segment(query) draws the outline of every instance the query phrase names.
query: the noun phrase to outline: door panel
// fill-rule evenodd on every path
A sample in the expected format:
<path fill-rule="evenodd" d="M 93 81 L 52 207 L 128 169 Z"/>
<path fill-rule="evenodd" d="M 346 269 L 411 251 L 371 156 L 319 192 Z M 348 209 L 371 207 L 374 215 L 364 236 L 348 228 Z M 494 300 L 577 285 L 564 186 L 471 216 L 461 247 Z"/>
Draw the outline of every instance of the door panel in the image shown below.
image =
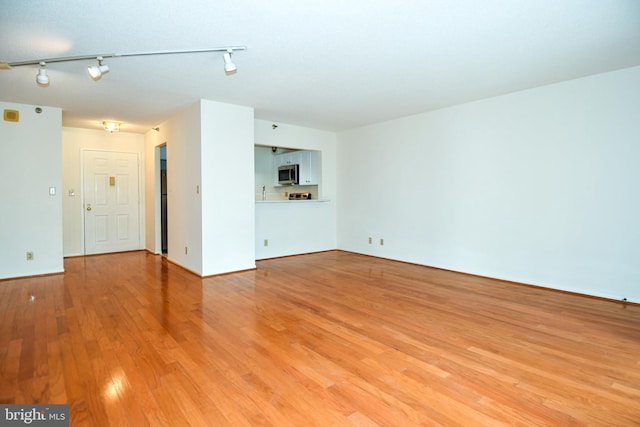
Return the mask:
<path fill-rule="evenodd" d="M 96 243 L 103 243 L 107 242 L 108 238 L 108 217 L 105 215 L 95 215 L 95 237 L 94 239 Z"/>
<path fill-rule="evenodd" d="M 108 195 L 107 188 L 107 184 L 108 176 L 105 174 L 97 174 L 97 172 L 94 176 L 94 189 L 93 193 L 94 197 L 94 202 L 95 206 L 99 206 L 103 207 L 108 204 L 107 195 Z"/>
<path fill-rule="evenodd" d="M 129 198 L 130 194 L 129 183 L 129 176 L 120 174 L 116 178 L 116 192 L 117 204 L 121 206 L 128 205 L 130 202 Z"/>
<path fill-rule="evenodd" d="M 84 200 L 85 254 L 105 253 L 140 249 L 139 187 L 139 174 L 138 155 L 134 153 L 129 153 L 94 151 L 86 150 L 83 154 L 83 164 Z"/>
<path fill-rule="evenodd" d="M 130 226 L 129 215 L 121 214 L 117 216 L 117 236 L 118 240 L 129 240 L 130 238 L 129 232 Z"/>

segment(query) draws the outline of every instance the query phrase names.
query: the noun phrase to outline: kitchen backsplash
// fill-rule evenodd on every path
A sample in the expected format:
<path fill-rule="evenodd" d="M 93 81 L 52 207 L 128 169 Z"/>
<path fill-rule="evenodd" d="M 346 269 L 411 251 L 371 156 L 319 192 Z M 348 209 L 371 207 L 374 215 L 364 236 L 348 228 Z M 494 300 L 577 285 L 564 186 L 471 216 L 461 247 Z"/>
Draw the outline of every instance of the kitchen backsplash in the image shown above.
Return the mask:
<path fill-rule="evenodd" d="M 265 186 L 266 200 L 288 200 L 290 193 L 298 193 L 307 192 L 312 194 L 312 200 L 318 200 L 318 185 L 312 185 L 308 186 L 300 185 L 295 185 L 291 186 Z M 256 186 L 255 200 L 263 200 L 262 186 Z"/>

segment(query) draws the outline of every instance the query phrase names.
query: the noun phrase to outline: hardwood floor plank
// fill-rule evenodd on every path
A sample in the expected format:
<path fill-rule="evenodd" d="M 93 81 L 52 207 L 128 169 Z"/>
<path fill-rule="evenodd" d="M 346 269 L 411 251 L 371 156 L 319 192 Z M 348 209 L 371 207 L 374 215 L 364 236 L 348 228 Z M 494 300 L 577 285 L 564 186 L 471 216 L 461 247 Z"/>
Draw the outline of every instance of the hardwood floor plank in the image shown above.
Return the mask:
<path fill-rule="evenodd" d="M 14 403 L 17 397 L 18 383 L 18 372 L 19 374 L 22 346 L 22 339 L 15 339 L 8 342 L 3 342 L 3 362 L 0 366 L 2 367 L 2 381 L 0 381 L 0 403 L 7 404 Z"/>
<path fill-rule="evenodd" d="M 162 381 L 160 387 L 155 388 L 152 392 L 156 400 L 162 404 L 165 417 L 170 420 L 170 426 L 190 426 L 192 425 L 180 405 L 176 400 L 174 392 L 170 384 L 166 383 L 166 381 Z"/>
<path fill-rule="evenodd" d="M 348 416 L 348 418 L 355 426 L 362 427 L 379 427 L 380 425 L 374 422 L 367 417 L 362 414 L 358 412 L 354 412 Z"/>
<path fill-rule="evenodd" d="M 114 366 L 113 362 L 115 355 L 110 352 L 103 357 L 91 359 L 92 378 L 100 388 L 99 393 L 95 393 L 100 402 L 102 410 L 106 419 L 112 425 L 127 425 L 127 419 L 124 406 L 120 403 L 116 385 L 115 386 L 116 379 L 113 372 Z"/>
<path fill-rule="evenodd" d="M 64 375 L 63 361 L 62 359 L 60 345 L 58 340 L 50 340 L 47 344 L 48 384 L 48 389 L 49 395 L 48 399 L 41 401 L 54 404 L 63 404 L 69 401 L 67 396 Z"/>
<path fill-rule="evenodd" d="M 202 279 L 158 256 L 137 252 L 66 259 L 64 275 L 0 281 L 0 403 L 70 403 L 73 426 L 212 426 L 413 426 L 574 426 L 578 425 L 627 426 L 640 425 L 640 306 L 586 297 L 338 251 L 259 261 L 256 270 Z"/>

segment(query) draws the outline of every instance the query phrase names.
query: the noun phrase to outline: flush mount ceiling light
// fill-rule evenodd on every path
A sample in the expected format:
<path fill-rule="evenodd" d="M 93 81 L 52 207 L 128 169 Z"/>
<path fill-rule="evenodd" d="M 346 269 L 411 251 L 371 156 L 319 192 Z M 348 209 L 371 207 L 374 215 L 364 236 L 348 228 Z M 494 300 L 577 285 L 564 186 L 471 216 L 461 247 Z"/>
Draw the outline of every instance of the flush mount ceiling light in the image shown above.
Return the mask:
<path fill-rule="evenodd" d="M 234 52 L 247 50 L 245 46 L 226 46 L 204 49 L 164 51 L 155 51 L 131 53 L 122 53 L 100 54 L 87 55 L 68 57 L 62 57 L 14 62 L 0 61 L 0 70 L 9 70 L 14 67 L 32 65 L 40 65 L 41 67 L 36 78 L 38 85 L 45 86 L 49 86 L 49 77 L 47 76 L 45 66 L 50 63 L 93 60 L 98 60 L 98 65 L 88 66 L 89 75 L 95 80 L 99 80 L 105 73 L 109 72 L 109 67 L 103 64 L 104 58 L 162 55 L 196 53 L 223 52 L 224 66 L 225 74 L 229 75 L 237 73 L 237 66 L 231 61 L 231 56 Z"/>
<path fill-rule="evenodd" d="M 41 68 L 38 71 L 38 73 L 36 77 L 36 81 L 39 86 L 47 86 L 50 84 L 50 80 L 48 74 L 47 76 L 46 63 L 41 61 L 39 64 Z"/>
<path fill-rule="evenodd" d="M 118 132 L 120 129 L 121 122 L 109 121 L 103 121 L 103 124 L 104 130 L 112 133 L 114 132 Z"/>
<path fill-rule="evenodd" d="M 98 65 L 87 66 L 88 72 L 93 80 L 97 80 L 101 79 L 102 75 L 109 72 L 109 68 L 107 65 L 103 65 L 104 58 L 101 56 L 97 56 Z"/>

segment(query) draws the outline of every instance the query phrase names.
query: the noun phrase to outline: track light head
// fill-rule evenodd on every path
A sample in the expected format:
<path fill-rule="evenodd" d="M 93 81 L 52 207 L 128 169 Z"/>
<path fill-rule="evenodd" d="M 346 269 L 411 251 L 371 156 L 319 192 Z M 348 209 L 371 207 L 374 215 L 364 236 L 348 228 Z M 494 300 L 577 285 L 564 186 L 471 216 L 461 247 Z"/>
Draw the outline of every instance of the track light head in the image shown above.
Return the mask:
<path fill-rule="evenodd" d="M 232 61 L 231 56 L 233 52 L 230 48 L 223 56 L 224 62 L 224 69 L 226 74 L 228 75 L 235 74 L 237 71 L 237 66 Z"/>
<path fill-rule="evenodd" d="M 46 63 L 44 62 L 40 62 L 39 64 L 41 68 L 38 71 L 38 73 L 36 77 L 36 81 L 39 86 L 45 87 L 49 86 L 50 82 L 49 76 L 47 74 L 46 67 Z"/>
<path fill-rule="evenodd" d="M 96 58 L 98 62 L 98 65 L 93 65 L 88 67 L 88 71 L 92 79 L 97 81 L 97 80 L 101 79 L 102 75 L 107 73 L 109 72 L 109 68 L 107 65 L 103 65 L 103 57 L 98 57 Z"/>

